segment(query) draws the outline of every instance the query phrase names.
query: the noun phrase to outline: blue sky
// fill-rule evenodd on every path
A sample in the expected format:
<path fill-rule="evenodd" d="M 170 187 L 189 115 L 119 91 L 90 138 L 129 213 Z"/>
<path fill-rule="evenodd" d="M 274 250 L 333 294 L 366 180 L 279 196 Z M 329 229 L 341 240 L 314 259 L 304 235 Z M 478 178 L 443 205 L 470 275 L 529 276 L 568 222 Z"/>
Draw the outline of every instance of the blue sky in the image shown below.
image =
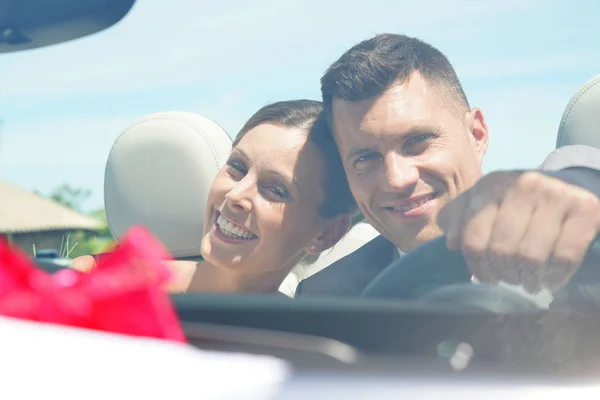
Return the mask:
<path fill-rule="evenodd" d="M 46 192 L 63 183 L 92 189 L 93 195 L 85 205 L 88 210 L 103 206 L 103 167 L 111 145 L 123 128 L 148 113 L 170 110 L 194 111 L 218 121 L 233 136 L 247 118 L 261 106 L 272 101 L 295 98 L 319 98 L 319 79 L 326 67 L 356 42 L 382 32 L 406 33 L 424 39 L 443 51 L 454 65 L 472 105 L 482 108 L 490 129 L 491 142 L 484 166 L 486 170 L 536 167 L 554 147 L 557 128 L 565 105 L 580 85 L 600 71 L 600 47 L 596 26 L 600 3 L 595 0 L 465 0 L 461 1 L 433 0 L 336 0 L 232 0 L 222 4 L 193 0 L 141 0 L 119 25 L 96 35 L 60 45 L 14 54 L 0 55 L 0 120 L 4 120 L 0 145 L 0 178 L 26 188 Z"/>

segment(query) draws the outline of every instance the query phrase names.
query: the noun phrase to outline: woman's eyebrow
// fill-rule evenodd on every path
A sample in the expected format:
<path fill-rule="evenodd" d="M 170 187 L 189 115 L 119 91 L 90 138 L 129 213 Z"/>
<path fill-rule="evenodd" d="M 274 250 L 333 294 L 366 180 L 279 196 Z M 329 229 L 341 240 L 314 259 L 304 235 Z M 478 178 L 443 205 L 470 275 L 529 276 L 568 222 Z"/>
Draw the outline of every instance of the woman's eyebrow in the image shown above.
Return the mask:
<path fill-rule="evenodd" d="M 286 180 L 291 182 L 299 189 L 300 189 L 299 185 L 297 181 L 293 176 L 289 176 L 279 171 L 273 170 L 269 170 L 269 172 L 282 177 Z"/>
<path fill-rule="evenodd" d="M 231 153 L 233 154 L 237 152 L 237 153 L 241 153 L 240 154 L 243 158 L 248 159 L 248 157 L 246 153 L 241 149 L 238 147 L 236 147 L 232 149 Z"/>
<path fill-rule="evenodd" d="M 271 169 L 267 171 L 272 174 L 280 176 L 286 180 L 286 181 L 291 182 L 299 189 L 300 189 L 300 187 L 295 177 L 285 174 L 277 170 Z M 241 149 L 236 147 L 232 151 L 232 155 L 234 152 L 238 152 L 241 156 L 247 160 L 249 159 L 249 158 L 245 152 Z"/>

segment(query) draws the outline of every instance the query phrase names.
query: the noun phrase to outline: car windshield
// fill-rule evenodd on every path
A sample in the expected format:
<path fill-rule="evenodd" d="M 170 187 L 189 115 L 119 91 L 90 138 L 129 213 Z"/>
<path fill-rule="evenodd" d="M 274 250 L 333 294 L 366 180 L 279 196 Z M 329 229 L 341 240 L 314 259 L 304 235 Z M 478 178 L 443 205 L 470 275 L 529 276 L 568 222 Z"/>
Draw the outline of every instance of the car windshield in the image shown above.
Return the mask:
<path fill-rule="evenodd" d="M 141 225 L 157 236 L 173 257 L 184 263 L 178 276 L 189 276 L 206 261 L 215 264 L 226 258 L 211 240 L 221 240 L 224 249 L 255 244 L 255 250 L 239 250 L 227 275 L 236 275 L 235 262 L 249 269 L 243 282 L 223 277 L 213 289 L 192 278 L 173 289 L 183 315 L 217 325 L 239 317 L 237 325 L 271 329 L 281 328 L 265 316 L 285 319 L 284 299 L 301 315 L 303 307 L 323 311 L 319 318 L 332 318 L 339 330 L 317 318 L 284 330 L 331 337 L 383 352 L 392 347 L 378 346 L 375 338 L 353 337 L 340 314 L 371 322 L 360 306 L 372 302 L 374 315 L 411 314 L 405 307 L 442 316 L 467 310 L 516 313 L 547 308 L 558 296 L 551 287 L 527 292 L 522 285 L 500 283 L 510 299 L 494 303 L 475 289 L 464 297 L 442 291 L 429 299 L 431 284 L 450 288 L 459 281 L 475 287 L 485 275 L 455 253 L 446 253 L 445 240 L 430 241 L 445 232 L 416 230 L 415 225 L 436 224 L 434 213 L 419 221 L 416 211 L 427 202 L 448 201 L 470 187 L 478 178 L 494 171 L 537 170 L 557 147 L 557 137 L 569 100 L 600 70 L 600 52 L 596 24 L 600 3 L 526 0 L 497 2 L 428 0 L 424 1 L 350 0 L 343 2 L 269 0 L 217 2 L 140 0 L 123 20 L 105 31 L 71 41 L 37 49 L 0 54 L 0 234 L 50 271 L 76 266 L 72 262 L 90 254 L 97 261 L 120 241 L 132 225 Z M 335 136 L 327 151 L 311 135 L 324 113 L 304 120 L 299 111 L 282 122 L 270 114 L 251 125 L 251 117 L 263 106 L 286 100 L 305 99 L 321 102 L 327 82 L 323 76 L 349 48 L 380 33 L 403 35 L 431 44 L 450 60 L 463 91 L 451 85 L 431 97 L 429 86 L 449 73 L 427 72 L 436 65 L 415 61 L 397 86 L 393 79 L 379 88 L 401 91 L 389 106 L 379 109 L 384 90 L 336 87 L 324 130 Z M 416 273 L 399 277 L 385 268 L 402 262 L 421 275 L 439 265 L 457 266 L 448 280 L 412 284 Z M 365 50 L 351 71 L 378 65 L 363 83 L 400 73 Z M 330 266 L 368 245 L 370 256 L 354 260 L 347 270 L 336 272 Z M 465 118 L 461 130 L 472 134 L 451 145 L 446 143 L 455 115 Z M 437 101 L 447 102 L 461 91 L 468 108 L 424 108 Z M 397 118 L 391 110 L 398 105 L 406 120 L 383 127 L 372 122 Z M 359 214 L 342 205 L 348 187 L 356 200 Z M 392 187 L 391 170 L 404 180 L 414 172 L 416 181 Z M 351 142 L 374 132 L 381 144 Z M 235 309 L 249 306 L 256 320 L 245 320 Z M 308 115 L 321 104 L 293 103 Z M 425 159 L 428 150 L 454 152 Z M 559 228 L 550 225 L 536 231 L 538 236 Z M 402 145 L 388 138 L 397 133 L 404 135 Z M 482 166 L 475 172 L 463 172 L 470 164 Z M 193 310 L 194 300 L 205 305 L 204 311 Z M 213 303 L 230 311 L 212 313 Z M 314 140 L 311 145 L 298 153 L 299 144 Z M 341 73 L 330 80 L 337 84 L 347 75 Z M 268 290 L 263 274 L 277 290 Z M 405 57 L 421 53 L 415 46 Z M 415 318 L 413 328 L 426 330 Z M 409 147 L 431 141 L 431 147 Z M 431 246 L 415 257 L 422 244 Z M 418 303 L 423 295 L 434 303 Z M 337 170 L 328 165 L 338 159 Z"/>

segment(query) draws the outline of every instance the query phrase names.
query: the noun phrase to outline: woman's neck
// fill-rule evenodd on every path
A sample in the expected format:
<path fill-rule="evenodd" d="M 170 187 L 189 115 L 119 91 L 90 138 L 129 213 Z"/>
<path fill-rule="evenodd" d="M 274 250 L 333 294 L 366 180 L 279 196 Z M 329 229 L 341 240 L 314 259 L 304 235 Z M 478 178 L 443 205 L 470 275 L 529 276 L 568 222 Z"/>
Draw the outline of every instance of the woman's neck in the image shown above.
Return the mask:
<path fill-rule="evenodd" d="M 260 274 L 243 274 L 217 267 L 205 261 L 198 263 L 188 286 L 186 292 L 210 292 L 233 293 L 271 293 L 276 292 L 287 275 L 284 271 L 276 271 Z"/>

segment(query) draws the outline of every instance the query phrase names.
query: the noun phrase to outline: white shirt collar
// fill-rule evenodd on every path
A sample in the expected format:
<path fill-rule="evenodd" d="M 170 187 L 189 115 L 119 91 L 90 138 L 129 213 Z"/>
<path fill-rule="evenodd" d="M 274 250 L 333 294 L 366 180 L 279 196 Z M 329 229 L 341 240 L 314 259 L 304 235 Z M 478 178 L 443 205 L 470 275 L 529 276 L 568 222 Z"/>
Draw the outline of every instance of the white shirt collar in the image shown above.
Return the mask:
<path fill-rule="evenodd" d="M 398 254 L 398 257 L 401 258 L 405 255 L 405 252 L 399 248 L 397 247 L 396 246 L 396 250 Z"/>

